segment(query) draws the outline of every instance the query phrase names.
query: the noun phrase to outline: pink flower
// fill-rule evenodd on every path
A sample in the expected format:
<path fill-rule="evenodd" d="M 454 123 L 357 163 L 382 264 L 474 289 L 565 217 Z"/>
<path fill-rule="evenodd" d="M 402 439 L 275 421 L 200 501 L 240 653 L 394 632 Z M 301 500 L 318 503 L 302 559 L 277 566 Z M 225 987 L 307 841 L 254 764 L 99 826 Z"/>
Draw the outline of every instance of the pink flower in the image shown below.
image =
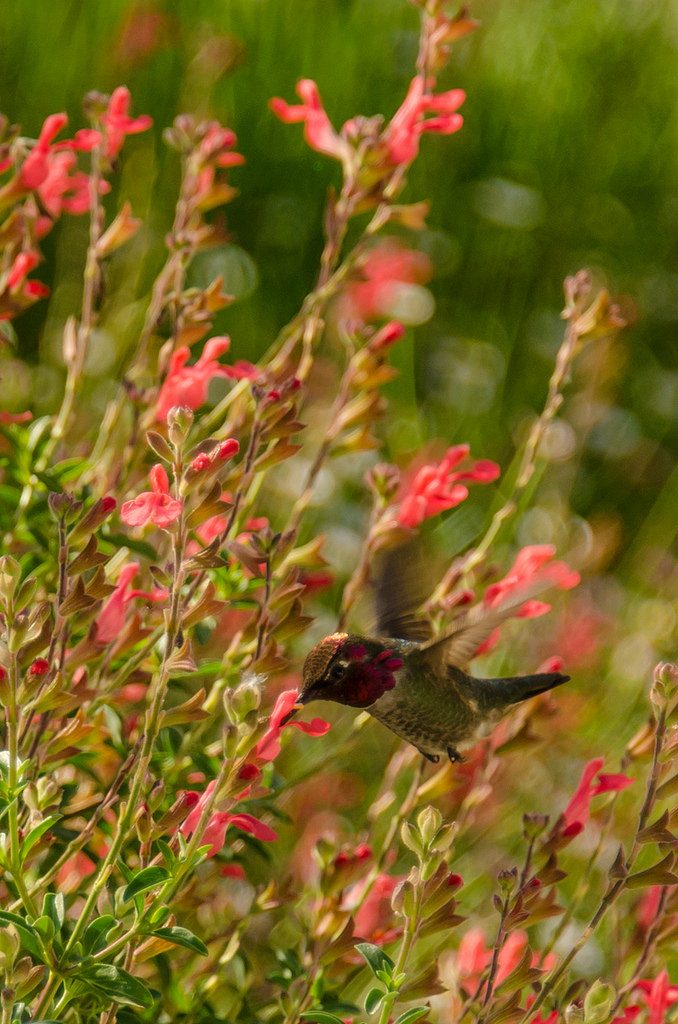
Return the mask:
<path fill-rule="evenodd" d="M 136 597 L 155 602 L 164 602 L 167 598 L 167 591 L 162 588 L 155 588 L 150 592 L 135 589 L 131 590 L 130 585 L 140 568 L 139 564 L 132 562 L 123 566 L 120 571 L 115 589 L 104 604 L 96 619 L 96 627 L 95 638 L 97 643 L 110 643 L 118 638 L 125 624 L 126 612 L 126 605 Z"/>
<path fill-rule="evenodd" d="M 253 379 L 259 375 L 259 370 L 250 363 L 242 360 L 231 366 L 226 366 L 219 363 L 218 358 L 230 349 L 230 337 L 214 337 L 205 344 L 203 351 L 196 363 L 190 366 L 186 365 L 190 355 L 190 350 L 186 345 L 179 348 L 171 355 L 168 374 L 159 392 L 156 413 L 157 420 L 165 421 L 171 408 L 175 406 L 186 406 L 193 410 L 197 409 L 207 401 L 208 388 L 211 380 L 216 377 L 232 379 Z"/>
<path fill-rule="evenodd" d="M 465 100 L 465 92 L 459 88 L 435 95 L 426 92 L 424 78 L 419 75 L 412 80 L 406 97 L 384 132 L 383 139 L 387 149 L 390 162 L 394 165 L 410 164 L 418 154 L 420 136 L 427 131 L 443 134 L 451 134 L 459 130 L 463 124 L 463 117 L 456 112 Z M 425 113 L 434 113 L 434 117 L 426 119 Z"/>
<path fill-rule="evenodd" d="M 256 745 L 255 752 L 255 757 L 263 761 L 272 761 L 279 755 L 281 748 L 280 736 L 282 729 L 288 726 L 294 727 L 311 736 L 323 736 L 330 728 L 330 724 L 319 718 L 315 718 L 308 722 L 294 720 L 282 725 L 283 720 L 295 706 L 298 696 L 298 690 L 291 689 L 279 694 L 270 717 L 268 729 Z"/>
<path fill-rule="evenodd" d="M 9 425 L 11 424 L 29 422 L 32 418 L 33 414 L 29 411 L 25 411 L 20 413 L 12 413 L 5 411 L 0 411 L 0 425 Z"/>
<path fill-rule="evenodd" d="M 123 504 L 120 511 L 121 519 L 129 526 L 141 526 L 150 522 L 161 528 L 166 528 L 180 517 L 183 505 L 181 501 L 170 496 L 169 489 L 169 479 L 166 471 L 161 464 L 156 464 L 151 470 L 149 476 L 151 483 L 152 491 L 144 492 Z"/>
<path fill-rule="evenodd" d="M 552 561 L 556 550 L 552 544 L 526 546 L 520 551 L 512 567 L 506 576 L 486 589 L 483 600 L 486 607 L 493 608 L 502 604 L 508 597 L 516 592 L 527 588 L 534 582 L 543 580 L 561 589 L 570 589 L 578 585 L 580 578 L 579 574 L 561 561 Z M 549 611 L 551 606 L 543 601 L 529 600 L 524 602 L 518 614 L 519 617 L 537 617 Z"/>
<path fill-rule="evenodd" d="M 275 831 L 255 817 L 247 813 L 230 813 L 216 811 L 209 817 L 200 845 L 209 845 L 208 857 L 213 857 L 223 848 L 228 827 L 232 825 L 263 841 L 273 841 L 277 839 Z M 214 789 L 215 783 L 213 779 L 202 794 L 191 792 L 185 793 L 186 802 L 190 809 L 180 829 L 182 835 L 189 837 L 195 831 L 204 808 Z"/>
<path fill-rule="evenodd" d="M 569 836 L 578 834 L 582 830 L 590 815 L 590 803 L 594 796 L 603 793 L 623 790 L 631 784 L 634 780 L 622 774 L 599 774 L 604 762 L 603 758 L 597 758 L 590 761 L 584 769 L 578 786 L 572 798 L 563 812 L 564 828 L 564 834 Z M 597 781 L 593 781 L 597 775 Z"/>
<path fill-rule="evenodd" d="M 636 987 L 642 993 L 648 1009 L 648 1024 L 664 1024 L 666 1017 L 666 1012 L 672 1005 L 678 1001 L 678 986 L 670 984 L 667 972 L 665 968 L 655 979 L 644 979 L 639 981 Z"/>
<path fill-rule="evenodd" d="M 16 256 L 11 266 L 8 274 L 6 283 L 9 290 L 13 291 L 19 288 L 24 282 L 28 274 L 37 266 L 40 261 L 40 254 L 35 250 L 29 249 L 21 252 Z"/>
<path fill-rule="evenodd" d="M 438 464 L 424 466 L 417 472 L 401 502 L 397 518 L 401 525 L 410 528 L 416 528 L 426 519 L 457 506 L 468 497 L 468 488 L 458 481 L 465 480 L 480 483 L 487 483 L 496 479 L 500 474 L 500 469 L 497 464 L 488 460 L 479 460 L 472 464 L 469 469 L 460 471 L 454 469 L 469 455 L 470 449 L 467 444 L 450 447 L 442 460 Z"/>
<path fill-rule="evenodd" d="M 388 168 L 410 164 L 418 154 L 420 136 L 425 132 L 451 134 L 462 128 L 463 118 L 457 112 L 466 97 L 463 90 L 455 89 L 437 95 L 426 93 L 424 77 L 416 76 L 411 82 L 405 100 L 376 141 L 370 133 L 367 137 L 371 149 L 378 155 L 380 163 Z M 345 122 L 339 133 L 335 130 L 323 106 L 317 85 L 313 80 L 303 79 L 297 83 L 297 93 L 303 103 L 292 106 L 278 96 L 270 100 L 269 107 L 285 123 L 303 122 L 305 139 L 312 149 L 340 161 L 347 174 L 353 170 L 360 142 L 365 138 L 365 124 L 368 132 L 372 131 L 366 119 L 357 117 Z M 425 114 L 435 115 L 427 119 Z"/>
<path fill-rule="evenodd" d="M 426 254 L 407 248 L 390 240 L 371 247 L 360 267 L 362 279 L 348 283 L 344 295 L 345 315 L 369 321 L 388 316 L 405 286 L 424 283 L 431 278 L 431 262 Z M 383 337 L 389 337 L 395 325 L 391 324 L 391 331 Z M 374 348 L 374 339 L 370 346 Z"/>
<path fill-rule="evenodd" d="M 50 114 L 45 120 L 35 145 L 24 161 L 19 171 L 18 176 L 20 186 L 27 191 L 35 190 L 40 186 L 47 176 L 49 168 L 49 160 L 52 143 L 61 130 L 69 123 L 66 113 Z"/>
<path fill-rule="evenodd" d="M 142 115 L 136 118 L 130 118 L 129 113 L 131 98 L 129 90 L 123 85 L 114 90 L 110 98 L 107 109 L 101 119 L 105 130 L 105 151 L 108 159 L 113 159 L 119 154 L 127 135 L 139 133 L 148 129 L 152 124 L 152 118 L 147 115 Z"/>
<path fill-rule="evenodd" d="M 50 154 L 46 175 L 37 189 L 38 194 L 44 207 L 52 218 L 57 218 L 63 211 L 76 215 L 87 213 L 90 203 L 90 181 L 87 174 L 77 170 L 77 159 L 75 153 L 67 151 Z M 99 185 L 100 195 L 110 191 L 110 185 L 102 180 Z"/>
<path fill-rule="evenodd" d="M 372 942 L 378 945 L 384 945 L 396 938 L 400 933 L 401 929 L 394 927 L 391 899 L 396 888 L 401 881 L 403 876 L 392 876 L 380 873 L 375 880 L 368 894 L 363 901 L 357 911 L 354 918 L 354 937 Z"/>
<path fill-rule="evenodd" d="M 353 151 L 347 140 L 335 131 L 323 106 L 317 85 L 312 79 L 302 79 L 297 83 L 296 90 L 302 101 L 302 105 L 289 105 L 282 98 L 274 97 L 269 102 L 269 107 L 278 118 L 285 123 L 305 123 L 304 134 L 307 144 L 316 151 L 334 158 L 347 165 L 351 163 Z"/>

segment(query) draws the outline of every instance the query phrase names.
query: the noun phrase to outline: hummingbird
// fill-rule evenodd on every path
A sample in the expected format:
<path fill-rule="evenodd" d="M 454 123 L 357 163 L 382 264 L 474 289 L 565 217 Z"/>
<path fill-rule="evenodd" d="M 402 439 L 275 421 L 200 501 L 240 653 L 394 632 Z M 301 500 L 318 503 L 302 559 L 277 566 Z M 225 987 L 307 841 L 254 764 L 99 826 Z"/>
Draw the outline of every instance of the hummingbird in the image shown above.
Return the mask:
<path fill-rule="evenodd" d="M 501 678 L 479 678 L 469 673 L 468 667 L 479 645 L 536 590 L 524 591 L 496 609 L 473 610 L 442 635 L 432 637 L 430 625 L 412 611 L 422 605 L 421 590 L 425 576 L 417 567 L 422 565 L 418 547 L 410 543 L 380 553 L 380 567 L 373 580 L 376 616 L 375 635 L 337 632 L 325 637 L 310 650 L 304 662 L 300 695 L 286 722 L 303 706 L 315 700 L 327 700 L 358 709 L 363 709 L 417 749 L 433 764 L 447 756 L 452 763 L 464 760 L 458 748 L 486 735 L 511 706 L 567 682 L 570 677 L 556 672 Z M 411 582 L 419 579 L 417 595 Z"/>

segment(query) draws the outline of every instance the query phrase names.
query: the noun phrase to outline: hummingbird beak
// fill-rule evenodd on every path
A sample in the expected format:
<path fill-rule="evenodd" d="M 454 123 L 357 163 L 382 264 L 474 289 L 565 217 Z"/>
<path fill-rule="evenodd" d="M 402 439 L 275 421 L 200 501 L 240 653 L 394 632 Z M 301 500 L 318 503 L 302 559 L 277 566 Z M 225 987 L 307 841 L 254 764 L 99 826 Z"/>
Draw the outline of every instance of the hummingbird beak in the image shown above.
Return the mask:
<path fill-rule="evenodd" d="M 304 695 L 303 693 L 298 696 L 297 702 L 282 719 L 280 724 L 283 726 L 287 724 L 298 712 L 302 710 L 305 702 Z"/>

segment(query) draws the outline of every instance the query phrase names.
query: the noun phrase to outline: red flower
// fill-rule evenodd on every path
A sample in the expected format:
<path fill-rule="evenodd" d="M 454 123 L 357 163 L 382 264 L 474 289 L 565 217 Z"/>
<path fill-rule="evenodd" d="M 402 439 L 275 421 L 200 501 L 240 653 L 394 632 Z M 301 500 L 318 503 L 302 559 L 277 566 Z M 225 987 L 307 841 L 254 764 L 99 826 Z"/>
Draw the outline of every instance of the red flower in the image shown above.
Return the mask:
<path fill-rule="evenodd" d="M 24 161 L 19 171 L 18 176 L 20 186 L 27 191 L 35 190 L 40 186 L 47 176 L 49 168 L 49 159 L 53 141 L 68 122 L 66 113 L 50 114 L 45 120 L 35 145 Z"/>
<path fill-rule="evenodd" d="M 665 968 L 655 979 L 644 979 L 639 981 L 636 986 L 642 993 L 648 1009 L 648 1024 L 661 1024 L 665 1021 L 668 1008 L 678 1001 L 678 986 L 670 984 L 667 972 Z"/>
<path fill-rule="evenodd" d="M 153 491 L 144 492 L 123 504 L 120 513 L 122 521 L 131 526 L 141 526 L 150 522 L 161 528 L 165 528 L 175 521 L 180 515 L 183 507 L 181 501 L 170 496 L 169 489 L 169 479 L 166 471 L 161 464 L 156 464 L 151 470 L 149 475 Z"/>
<path fill-rule="evenodd" d="M 359 907 L 354 917 L 354 937 L 369 941 L 379 945 L 384 945 L 396 938 L 402 930 L 393 926 L 393 912 L 391 904 L 391 899 L 396 888 L 401 881 L 403 876 L 392 876 L 380 873 L 376 878 L 368 894 Z"/>
<path fill-rule="evenodd" d="M 398 321 L 393 320 L 386 324 L 373 335 L 369 342 L 369 349 L 376 353 L 388 348 L 403 337 L 405 333 L 405 328 L 403 324 Z"/>
<path fill-rule="evenodd" d="M 0 411 L 0 425 L 9 425 L 11 424 L 29 422 L 32 418 L 33 414 L 29 411 L 25 411 L 20 413 L 12 413 L 5 411 Z"/>
<path fill-rule="evenodd" d="M 228 827 L 232 825 L 263 841 L 273 841 L 277 839 L 275 831 L 255 817 L 247 813 L 214 812 L 209 818 L 201 840 L 201 845 L 209 845 L 208 857 L 214 856 L 223 848 Z M 215 784 L 213 779 L 202 794 L 191 792 L 185 793 L 190 810 L 180 829 L 181 833 L 188 838 L 196 829 L 206 803 L 213 792 Z"/>
<path fill-rule="evenodd" d="M 624 790 L 634 780 L 622 774 L 599 774 L 604 762 L 603 758 L 597 758 L 592 760 L 586 765 L 575 793 L 563 813 L 565 835 L 576 835 L 582 830 L 590 815 L 590 803 L 594 796 L 603 793 Z M 597 781 L 593 781 L 597 775 Z"/>
<path fill-rule="evenodd" d="M 488 460 L 478 460 L 467 470 L 455 471 L 455 467 L 468 456 L 470 449 L 467 444 L 450 447 L 443 459 L 437 464 L 424 466 L 418 471 L 401 502 L 397 518 L 401 525 L 411 528 L 419 526 L 423 520 L 455 507 L 468 497 L 468 488 L 458 481 L 465 480 L 481 483 L 487 483 L 496 479 L 500 474 L 500 469 L 497 464 Z"/>
<path fill-rule="evenodd" d="M 106 156 L 110 159 L 114 159 L 120 151 L 127 135 L 139 133 L 148 129 L 152 124 L 152 118 L 147 115 L 142 115 L 136 118 L 130 118 L 129 111 L 131 96 L 129 91 L 126 87 L 122 86 L 115 89 L 110 98 L 107 109 L 102 118 L 104 128 Z"/>
<path fill-rule="evenodd" d="M 387 148 L 389 160 L 394 165 L 410 164 L 418 154 L 420 136 L 425 132 L 451 134 L 459 130 L 463 124 L 463 117 L 456 112 L 465 100 L 465 92 L 459 88 L 435 95 L 425 92 L 425 79 L 418 74 L 412 81 L 405 99 L 384 132 L 383 140 Z M 425 113 L 437 115 L 426 120 Z"/>
<path fill-rule="evenodd" d="M 29 669 L 29 674 L 35 677 L 45 675 L 49 670 L 49 662 L 44 658 L 36 658 L 31 665 Z"/>
<path fill-rule="evenodd" d="M 186 346 L 179 347 L 171 356 L 168 374 L 160 390 L 157 403 L 156 418 L 164 421 L 173 406 L 186 406 L 193 410 L 197 409 L 207 401 L 209 383 L 215 377 L 222 377 L 236 380 L 245 378 L 252 379 L 259 375 L 259 370 L 250 363 L 242 360 L 231 366 L 226 366 L 217 362 L 218 358 L 230 348 L 230 337 L 214 337 L 205 344 L 203 351 L 196 363 L 191 366 L 185 365 L 190 357 L 190 349 Z"/>
<path fill-rule="evenodd" d="M 128 563 L 121 568 L 114 592 L 110 595 L 97 616 L 95 638 L 98 643 L 109 643 L 117 639 L 124 626 L 126 614 L 126 605 L 133 599 L 139 597 L 155 602 L 161 602 L 167 600 L 167 591 L 162 588 L 155 588 L 150 592 L 129 588 L 140 567 L 138 563 Z"/>
<path fill-rule="evenodd" d="M 28 274 L 37 266 L 40 261 L 40 254 L 35 250 L 28 249 L 21 252 L 16 256 L 7 275 L 6 286 L 11 291 L 18 289 L 23 283 Z"/>
<path fill-rule="evenodd" d="M 77 159 L 75 153 L 68 151 L 51 153 L 47 165 L 47 172 L 37 191 L 44 207 L 52 218 L 58 217 L 63 211 L 76 215 L 87 213 L 90 203 L 90 182 L 87 174 L 77 170 Z M 101 180 L 99 184 L 99 194 L 106 194 L 110 189 L 108 182 Z"/>
<path fill-rule="evenodd" d="M 404 101 L 387 126 L 371 147 L 387 167 L 407 165 L 417 157 L 420 137 L 425 132 L 450 134 L 462 128 L 463 118 L 457 112 L 465 98 L 464 90 L 455 89 L 436 95 L 425 92 L 425 79 L 417 75 L 411 83 Z M 297 83 L 297 92 L 303 104 L 292 105 L 277 97 L 270 100 L 269 107 L 285 123 L 303 122 L 306 141 L 311 148 L 340 161 L 347 173 L 353 170 L 358 146 L 364 137 L 363 118 L 354 118 L 346 121 L 339 133 L 335 130 L 323 106 L 317 85 L 313 80 L 303 79 Z M 433 113 L 433 117 L 426 119 L 426 113 Z"/>
<path fill-rule="evenodd" d="M 269 720 L 269 726 L 263 737 L 258 742 L 255 749 L 255 757 L 266 762 L 274 760 L 280 752 L 281 748 L 280 736 L 282 729 L 288 726 L 294 727 L 311 736 L 323 736 L 330 728 L 330 724 L 319 718 L 315 718 L 308 722 L 294 720 L 284 724 L 281 723 L 297 703 L 298 691 L 293 689 L 285 691 L 278 696 Z"/>
<path fill-rule="evenodd" d="M 388 240 L 371 248 L 360 266 L 362 280 L 350 282 L 345 290 L 344 303 L 347 308 L 346 315 L 368 321 L 390 316 L 393 308 L 404 291 L 414 284 L 422 284 L 429 280 L 431 275 L 431 262 L 425 254 L 405 247 Z M 394 325 L 390 324 L 391 330 L 383 337 L 397 340 L 391 336 Z M 398 323 L 400 334 L 405 331 Z M 374 339 L 370 346 L 374 349 Z"/>
<path fill-rule="evenodd" d="M 190 468 L 196 472 L 202 472 L 220 462 L 233 457 L 239 452 L 240 447 L 239 442 L 235 439 L 231 438 L 219 443 L 211 452 L 201 452 L 190 462 Z"/>
<path fill-rule="evenodd" d="M 526 546 L 520 551 L 512 567 L 504 578 L 488 587 L 485 592 L 483 600 L 486 607 L 491 608 L 499 606 L 513 593 L 525 589 L 535 582 L 543 580 L 561 589 L 570 589 L 578 585 L 580 578 L 579 574 L 561 561 L 552 562 L 556 549 L 552 544 Z M 545 602 L 529 600 L 524 602 L 517 615 L 528 618 L 542 615 L 549 611 L 551 606 Z"/>
<path fill-rule="evenodd" d="M 346 165 L 350 165 L 353 155 L 353 150 L 348 141 L 335 131 L 323 106 L 317 85 L 312 79 L 302 79 L 297 83 L 296 90 L 303 103 L 299 105 L 289 105 L 282 98 L 274 97 L 269 102 L 269 107 L 283 123 L 294 123 L 301 122 L 305 123 L 304 136 L 309 146 L 316 151 L 337 159 Z"/>

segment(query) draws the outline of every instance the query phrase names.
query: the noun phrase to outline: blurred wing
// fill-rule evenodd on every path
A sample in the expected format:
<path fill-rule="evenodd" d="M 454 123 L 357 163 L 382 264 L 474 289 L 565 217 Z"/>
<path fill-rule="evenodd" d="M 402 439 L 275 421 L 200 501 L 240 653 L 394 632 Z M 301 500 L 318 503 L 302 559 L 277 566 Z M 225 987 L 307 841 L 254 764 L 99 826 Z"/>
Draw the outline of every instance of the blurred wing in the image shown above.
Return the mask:
<path fill-rule="evenodd" d="M 479 646 L 488 639 L 494 630 L 518 611 L 524 603 L 553 586 L 547 580 L 533 584 L 516 593 L 508 600 L 496 608 L 486 609 L 480 606 L 473 609 L 453 626 L 450 631 L 436 637 L 423 645 L 422 653 L 427 659 L 464 669 L 473 658 Z"/>
<path fill-rule="evenodd" d="M 426 580 L 424 553 L 418 537 L 408 537 L 393 546 L 379 550 L 374 559 L 372 575 L 377 635 L 404 639 L 420 643 L 431 640 L 431 627 L 424 617 L 416 613 L 430 594 L 430 581 Z"/>

